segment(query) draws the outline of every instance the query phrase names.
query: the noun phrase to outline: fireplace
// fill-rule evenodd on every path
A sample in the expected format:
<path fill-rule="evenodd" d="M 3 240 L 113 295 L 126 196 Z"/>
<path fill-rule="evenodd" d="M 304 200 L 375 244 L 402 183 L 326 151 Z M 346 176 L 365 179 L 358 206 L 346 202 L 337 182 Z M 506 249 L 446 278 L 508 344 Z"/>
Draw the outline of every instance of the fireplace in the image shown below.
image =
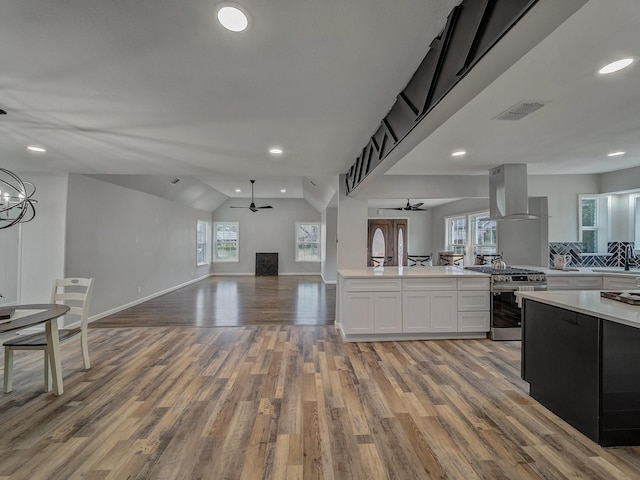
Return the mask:
<path fill-rule="evenodd" d="M 278 276 L 278 253 L 256 253 L 255 276 Z"/>

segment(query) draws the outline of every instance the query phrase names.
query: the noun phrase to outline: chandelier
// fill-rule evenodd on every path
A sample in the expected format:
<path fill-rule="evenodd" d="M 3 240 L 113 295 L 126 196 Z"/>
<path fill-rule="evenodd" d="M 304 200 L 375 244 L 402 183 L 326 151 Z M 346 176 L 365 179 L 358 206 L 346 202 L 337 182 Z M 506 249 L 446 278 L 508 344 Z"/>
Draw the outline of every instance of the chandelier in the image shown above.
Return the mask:
<path fill-rule="evenodd" d="M 35 211 L 34 204 L 36 200 L 31 198 L 36 190 L 35 185 L 29 182 L 22 181 L 17 175 L 6 169 L 0 168 L 0 229 L 8 228 L 19 223 L 25 223 L 31 221 L 35 216 Z"/>

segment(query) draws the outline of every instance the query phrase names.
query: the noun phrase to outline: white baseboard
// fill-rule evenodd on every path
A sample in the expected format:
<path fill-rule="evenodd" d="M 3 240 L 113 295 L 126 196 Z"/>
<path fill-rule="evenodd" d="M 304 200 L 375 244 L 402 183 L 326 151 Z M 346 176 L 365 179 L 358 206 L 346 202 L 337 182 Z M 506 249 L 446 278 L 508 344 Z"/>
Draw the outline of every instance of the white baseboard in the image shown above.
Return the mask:
<path fill-rule="evenodd" d="M 201 277 L 190 280 L 182 284 L 177 285 L 155 293 L 109 310 L 92 316 L 88 318 L 89 323 L 119 312 L 158 297 L 197 282 L 207 278 L 213 274 L 208 274 Z M 74 328 L 78 326 L 79 322 L 74 322 L 73 324 L 65 325 L 65 328 Z"/>
<path fill-rule="evenodd" d="M 324 275 L 321 274 L 322 279 L 325 284 L 337 284 L 337 280 L 326 280 L 324 276 Z"/>

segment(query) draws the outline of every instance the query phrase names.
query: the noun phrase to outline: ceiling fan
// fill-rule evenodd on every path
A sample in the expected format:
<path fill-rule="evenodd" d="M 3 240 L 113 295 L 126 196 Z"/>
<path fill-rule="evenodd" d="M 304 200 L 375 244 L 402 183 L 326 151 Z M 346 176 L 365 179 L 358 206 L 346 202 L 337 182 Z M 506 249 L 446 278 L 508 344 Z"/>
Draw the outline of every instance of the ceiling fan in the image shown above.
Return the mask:
<path fill-rule="evenodd" d="M 251 202 L 249 206 L 230 206 L 230 208 L 249 208 L 252 212 L 256 212 L 261 209 L 272 209 L 273 207 L 269 205 L 265 206 L 256 207 L 254 201 L 254 193 L 253 188 L 255 181 L 254 179 L 250 180 L 251 184 Z"/>
<path fill-rule="evenodd" d="M 424 203 L 419 203 L 411 204 L 409 199 L 407 199 L 407 203 L 404 207 L 390 208 L 382 208 L 380 209 L 387 210 L 409 211 L 425 211 L 429 209 L 420 208 L 423 204 Z"/>

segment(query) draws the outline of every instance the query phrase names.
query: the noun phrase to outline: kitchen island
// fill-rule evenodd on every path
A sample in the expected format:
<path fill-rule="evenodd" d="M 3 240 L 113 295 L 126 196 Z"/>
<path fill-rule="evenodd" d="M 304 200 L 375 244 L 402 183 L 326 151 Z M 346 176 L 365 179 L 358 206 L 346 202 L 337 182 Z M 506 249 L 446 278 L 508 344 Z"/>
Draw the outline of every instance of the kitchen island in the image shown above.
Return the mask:
<path fill-rule="evenodd" d="M 602 298 L 599 291 L 555 291 L 551 292 L 517 292 L 523 300 L 522 378 L 529 383 L 531 396 L 597 443 L 603 446 L 626 445 L 640 445 L 640 307 Z"/>
<path fill-rule="evenodd" d="M 435 266 L 431 267 L 377 267 L 349 270 L 342 270 L 338 272 L 336 325 L 346 341 L 376 341 L 469 338 L 485 338 L 490 328 L 490 276 L 454 266 Z"/>

